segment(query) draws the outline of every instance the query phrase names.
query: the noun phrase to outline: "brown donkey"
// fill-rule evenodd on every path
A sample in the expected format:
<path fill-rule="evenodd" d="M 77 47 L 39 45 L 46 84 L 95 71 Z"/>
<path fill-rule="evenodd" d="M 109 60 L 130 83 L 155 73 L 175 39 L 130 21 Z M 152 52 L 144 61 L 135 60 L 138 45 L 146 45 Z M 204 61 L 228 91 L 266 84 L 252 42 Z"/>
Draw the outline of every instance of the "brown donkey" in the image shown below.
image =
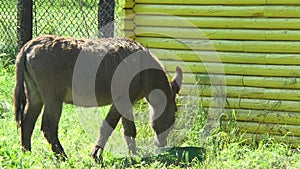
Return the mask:
<path fill-rule="evenodd" d="M 170 130 L 174 125 L 176 108 L 175 98 L 180 89 L 182 81 L 182 70 L 177 66 L 176 73 L 172 81 L 168 82 L 166 74 L 163 68 L 157 59 L 146 49 L 141 45 L 132 40 L 125 38 L 112 38 L 92 40 L 61 37 L 53 35 L 46 35 L 36 38 L 25 44 L 19 53 L 16 60 L 16 83 L 14 97 L 15 114 L 17 123 L 21 128 L 21 139 L 22 147 L 26 150 L 31 150 L 31 136 L 37 119 L 43 106 L 44 108 L 41 128 L 45 137 L 50 144 L 54 153 L 65 159 L 66 155 L 58 138 L 58 125 L 61 115 L 63 103 L 73 104 L 78 106 L 91 107 L 113 104 L 100 129 L 100 135 L 91 156 L 97 160 L 101 159 L 101 153 L 109 137 L 121 118 L 128 148 L 133 154 L 136 151 L 135 146 L 136 128 L 133 120 L 132 109 L 132 105 L 137 101 L 145 97 L 153 109 L 150 114 L 150 119 L 151 125 L 155 132 L 157 137 L 156 146 L 165 146 L 167 143 L 166 139 Z"/>

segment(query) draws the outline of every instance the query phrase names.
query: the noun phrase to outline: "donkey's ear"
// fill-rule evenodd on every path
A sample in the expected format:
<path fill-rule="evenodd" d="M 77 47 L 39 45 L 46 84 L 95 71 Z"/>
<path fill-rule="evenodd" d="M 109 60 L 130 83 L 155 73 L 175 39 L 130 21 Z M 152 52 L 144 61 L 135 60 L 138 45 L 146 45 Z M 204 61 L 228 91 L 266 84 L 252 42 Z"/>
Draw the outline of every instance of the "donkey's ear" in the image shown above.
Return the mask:
<path fill-rule="evenodd" d="M 178 94 L 182 84 L 182 69 L 180 67 L 176 67 L 176 71 L 174 76 L 171 82 L 170 83 L 172 88 L 174 92 L 174 93 Z"/>

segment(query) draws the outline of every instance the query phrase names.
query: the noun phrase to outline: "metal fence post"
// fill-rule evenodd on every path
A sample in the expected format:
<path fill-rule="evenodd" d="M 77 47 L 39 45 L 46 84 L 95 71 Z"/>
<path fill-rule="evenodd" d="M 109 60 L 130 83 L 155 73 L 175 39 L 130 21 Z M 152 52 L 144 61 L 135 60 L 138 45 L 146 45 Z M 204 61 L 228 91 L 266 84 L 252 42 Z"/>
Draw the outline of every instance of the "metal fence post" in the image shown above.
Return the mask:
<path fill-rule="evenodd" d="M 17 28 L 18 46 L 18 50 L 27 42 L 32 39 L 32 26 L 33 20 L 32 7 L 33 5 L 32 0 L 18 0 L 17 9 L 18 7 L 17 24 Z"/>
<path fill-rule="evenodd" d="M 98 7 L 98 26 L 99 36 L 102 37 L 114 37 L 114 16 L 115 0 L 100 0 Z"/>

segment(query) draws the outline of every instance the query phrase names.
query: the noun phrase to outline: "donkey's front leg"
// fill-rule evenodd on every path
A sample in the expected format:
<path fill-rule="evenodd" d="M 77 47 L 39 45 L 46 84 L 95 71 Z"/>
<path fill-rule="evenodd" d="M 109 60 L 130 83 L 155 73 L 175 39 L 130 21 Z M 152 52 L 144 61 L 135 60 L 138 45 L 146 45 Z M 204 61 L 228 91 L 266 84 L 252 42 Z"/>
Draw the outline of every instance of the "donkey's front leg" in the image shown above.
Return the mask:
<path fill-rule="evenodd" d="M 115 128 L 117 124 L 121 117 L 120 113 L 119 113 L 114 105 L 112 105 L 108 114 L 103 122 L 102 126 L 100 128 L 100 135 L 94 149 L 92 153 L 92 156 L 95 160 L 98 163 L 102 161 L 102 152 L 106 144 L 108 139 Z"/>

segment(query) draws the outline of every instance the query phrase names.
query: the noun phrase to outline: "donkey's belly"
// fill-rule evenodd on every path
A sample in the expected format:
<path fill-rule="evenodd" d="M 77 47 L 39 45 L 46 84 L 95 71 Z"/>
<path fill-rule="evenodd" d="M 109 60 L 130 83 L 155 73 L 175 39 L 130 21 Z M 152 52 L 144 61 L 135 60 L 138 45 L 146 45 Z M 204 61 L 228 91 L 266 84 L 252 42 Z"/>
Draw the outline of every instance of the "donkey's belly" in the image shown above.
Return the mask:
<path fill-rule="evenodd" d="M 84 107 L 94 107 L 107 105 L 112 103 L 111 95 L 106 91 L 104 90 L 103 92 L 99 91 L 96 94 L 95 90 L 90 90 L 86 89 L 80 90 L 73 90 L 70 88 L 68 88 L 66 92 L 66 94 L 64 98 L 64 102 L 68 104 L 71 104 Z"/>

